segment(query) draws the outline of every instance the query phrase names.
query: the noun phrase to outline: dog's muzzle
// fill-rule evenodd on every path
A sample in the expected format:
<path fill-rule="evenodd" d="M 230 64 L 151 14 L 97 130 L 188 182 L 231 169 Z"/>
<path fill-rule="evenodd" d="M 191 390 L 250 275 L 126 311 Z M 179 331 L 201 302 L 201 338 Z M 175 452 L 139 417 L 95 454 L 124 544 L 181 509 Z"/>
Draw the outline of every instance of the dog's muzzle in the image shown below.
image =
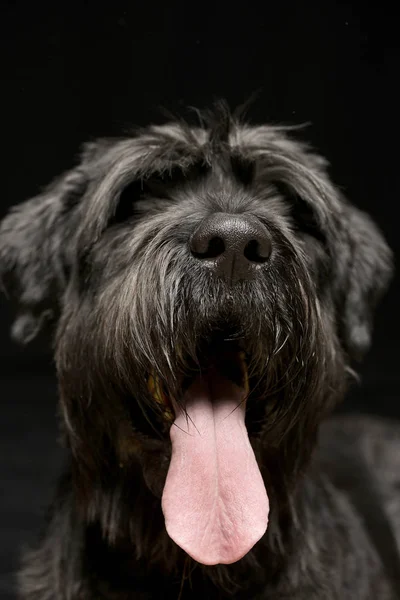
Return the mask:
<path fill-rule="evenodd" d="M 232 284 L 238 281 L 252 279 L 263 264 L 267 262 L 271 254 L 272 248 L 271 238 L 267 229 L 255 215 L 240 215 L 218 212 L 204 219 L 197 228 L 190 239 L 190 248 L 192 255 L 228 283 Z"/>

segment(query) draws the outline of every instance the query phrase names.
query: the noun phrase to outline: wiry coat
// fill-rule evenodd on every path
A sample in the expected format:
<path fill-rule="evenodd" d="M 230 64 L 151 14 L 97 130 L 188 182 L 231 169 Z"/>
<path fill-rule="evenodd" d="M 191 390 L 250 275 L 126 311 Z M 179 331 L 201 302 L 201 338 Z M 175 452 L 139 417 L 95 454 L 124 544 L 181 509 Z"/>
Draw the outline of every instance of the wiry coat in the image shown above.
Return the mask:
<path fill-rule="evenodd" d="M 37 549 L 28 554 L 20 579 L 22 597 L 32 600 L 74 600 L 176 598 L 267 598 L 285 600 L 394 598 L 380 557 L 348 492 L 351 476 L 342 487 L 338 470 L 363 463 L 368 477 L 364 485 L 384 490 L 382 501 L 391 497 L 396 477 L 375 478 L 379 456 L 389 457 L 389 427 L 373 423 L 325 426 L 321 453 L 313 453 L 321 423 L 344 396 L 352 358 L 360 358 L 370 345 L 373 309 L 389 283 L 392 256 L 372 219 L 346 201 L 329 181 L 326 162 L 280 127 L 242 125 L 221 109 L 197 129 L 182 123 L 151 127 L 120 140 L 102 140 L 85 146 L 78 166 L 57 180 L 39 196 L 13 209 L 0 226 L 0 272 L 3 284 L 18 306 L 12 334 L 23 342 L 33 338 L 47 319 L 55 324 L 54 345 L 59 384 L 62 426 L 70 460 L 51 511 L 46 534 Z M 246 425 L 271 501 L 270 523 L 263 539 L 237 564 L 207 567 L 194 563 L 166 534 L 160 501 L 171 452 L 168 431 L 171 423 L 149 393 L 146 375 L 155 371 L 171 394 L 179 398 L 180 380 L 198 360 L 198 350 L 219 330 L 240 340 L 249 358 L 249 371 L 253 385 L 247 405 Z M 239 282 L 233 289 L 214 277 L 188 252 L 188 239 L 202 219 L 215 212 L 255 215 L 268 229 L 274 252 L 256 280 Z M 389 514 L 400 530 L 399 505 L 389 505 Z M 374 460 L 366 451 L 367 444 L 375 444 Z"/>

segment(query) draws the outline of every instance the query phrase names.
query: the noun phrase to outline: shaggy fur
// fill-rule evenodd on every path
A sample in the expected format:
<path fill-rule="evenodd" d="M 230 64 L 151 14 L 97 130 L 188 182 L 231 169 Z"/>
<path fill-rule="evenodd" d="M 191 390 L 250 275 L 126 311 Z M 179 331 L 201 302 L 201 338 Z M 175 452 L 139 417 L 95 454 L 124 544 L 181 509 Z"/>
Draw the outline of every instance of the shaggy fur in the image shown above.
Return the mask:
<path fill-rule="evenodd" d="M 322 443 L 314 453 L 321 424 L 344 396 L 352 360 L 361 358 L 370 345 L 372 313 L 391 276 L 391 255 L 380 232 L 368 216 L 348 203 L 329 181 L 326 162 L 282 127 L 247 127 L 220 107 L 196 128 L 180 122 L 145 129 L 123 139 L 96 141 L 85 146 L 78 166 L 53 183 L 40 195 L 11 210 L 0 227 L 0 272 L 4 287 L 19 307 L 13 329 L 14 338 L 26 342 L 33 338 L 47 320 L 55 325 L 54 344 L 59 386 L 62 428 L 70 459 L 60 483 L 43 540 L 26 558 L 20 579 L 21 596 L 30 600 L 120 600 L 160 598 L 241 598 L 286 600 L 396 598 L 388 571 L 351 490 L 355 472 L 366 474 L 361 486 L 367 496 L 376 497 L 377 517 L 400 527 L 400 503 L 393 500 L 399 469 L 395 426 L 367 421 L 323 424 Z M 179 400 L 181 381 L 199 364 L 201 352 L 225 338 L 235 339 L 247 353 L 251 387 L 245 416 L 250 439 L 270 497 L 270 521 L 266 534 L 245 557 L 235 564 L 206 567 L 190 559 L 166 534 L 160 500 L 171 454 L 168 419 L 148 391 L 145 374 L 156 372 L 170 395 Z M 188 240 L 202 219 L 215 212 L 255 215 L 268 231 L 274 252 L 253 279 L 231 285 L 218 278 L 189 252 Z"/>

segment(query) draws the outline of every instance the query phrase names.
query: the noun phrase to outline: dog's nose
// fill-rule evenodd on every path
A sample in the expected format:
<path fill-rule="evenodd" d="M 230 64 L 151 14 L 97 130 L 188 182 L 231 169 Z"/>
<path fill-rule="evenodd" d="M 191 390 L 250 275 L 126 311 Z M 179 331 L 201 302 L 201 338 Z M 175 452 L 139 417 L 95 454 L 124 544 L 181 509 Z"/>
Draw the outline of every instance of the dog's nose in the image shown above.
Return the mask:
<path fill-rule="evenodd" d="M 218 275 L 230 283 L 251 278 L 261 265 L 267 261 L 270 256 L 272 248 L 271 240 L 267 229 L 254 215 L 238 215 L 219 212 L 204 219 L 194 232 L 190 239 L 190 247 L 192 255 L 198 259 L 204 261 Z"/>

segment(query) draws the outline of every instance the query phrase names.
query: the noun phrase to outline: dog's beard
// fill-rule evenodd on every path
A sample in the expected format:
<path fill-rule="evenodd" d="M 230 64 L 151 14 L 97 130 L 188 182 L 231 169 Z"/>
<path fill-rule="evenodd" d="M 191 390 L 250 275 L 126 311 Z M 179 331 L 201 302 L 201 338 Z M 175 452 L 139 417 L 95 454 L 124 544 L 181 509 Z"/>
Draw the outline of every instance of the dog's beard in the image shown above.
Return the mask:
<path fill-rule="evenodd" d="M 155 476 L 161 488 L 166 527 L 172 538 L 196 560 L 205 564 L 232 563 L 243 557 L 265 532 L 268 520 L 268 496 L 248 436 L 257 432 L 270 437 L 266 445 L 276 450 L 286 438 L 293 448 L 282 462 L 282 477 L 289 476 L 308 454 L 316 426 L 330 402 L 319 392 L 326 384 L 327 373 L 335 361 L 331 330 L 320 314 L 314 286 L 299 250 L 281 236 L 276 259 L 266 276 L 238 285 L 233 293 L 226 285 L 203 270 L 185 269 L 185 261 L 172 241 L 157 245 L 156 238 L 132 269 L 110 279 L 102 293 L 94 297 L 90 293 L 80 299 L 79 312 L 59 330 L 62 337 L 58 357 L 62 386 L 68 397 L 86 397 L 97 405 L 100 422 L 106 422 L 112 438 L 118 437 L 117 418 L 121 418 L 120 403 L 123 398 L 122 414 L 129 418 L 139 437 L 144 414 L 150 426 L 146 431 L 149 436 L 164 435 L 169 431 L 172 442 L 172 456 L 166 481 L 161 466 Z M 302 410 L 302 420 L 309 419 L 310 441 L 301 439 L 301 449 L 296 447 L 294 425 Z M 80 359 L 85 366 L 78 381 L 74 377 L 73 391 L 67 373 Z M 145 479 L 152 488 L 151 478 L 144 467 Z M 116 415 L 110 415 L 110 403 Z M 321 361 L 328 369 L 320 370 Z M 70 410 L 65 413 L 68 422 Z"/>

